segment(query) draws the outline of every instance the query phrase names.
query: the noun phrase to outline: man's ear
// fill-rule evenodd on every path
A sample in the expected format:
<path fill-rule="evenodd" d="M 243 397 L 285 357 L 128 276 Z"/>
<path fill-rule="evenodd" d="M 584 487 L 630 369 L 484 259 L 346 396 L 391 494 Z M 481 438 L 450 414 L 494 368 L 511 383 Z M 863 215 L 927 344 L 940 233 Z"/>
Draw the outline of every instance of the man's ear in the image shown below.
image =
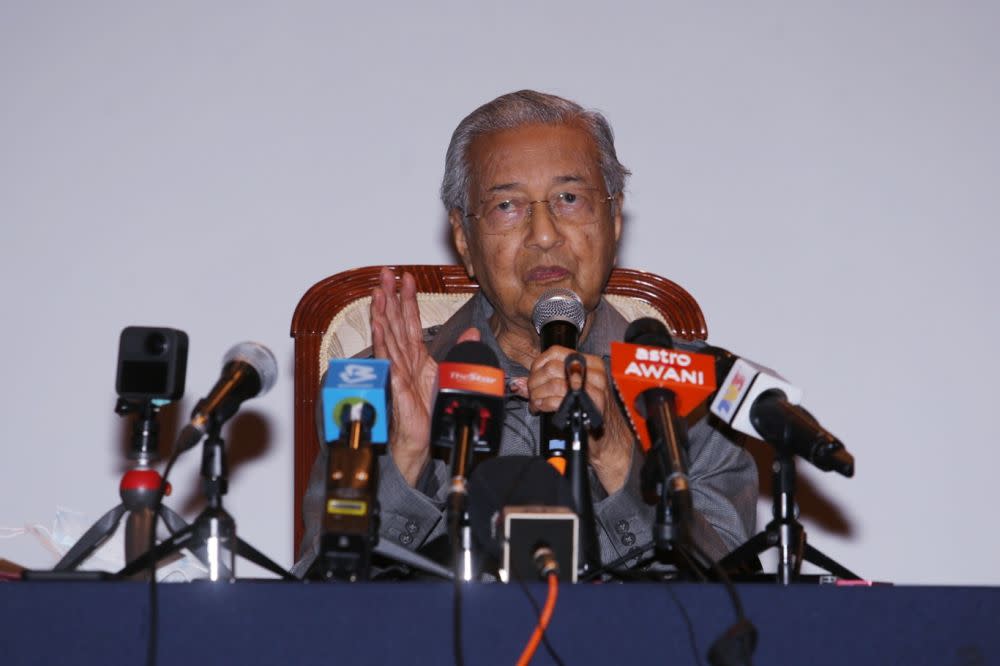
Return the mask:
<path fill-rule="evenodd" d="M 613 221 L 614 237 L 616 245 L 619 242 L 622 228 L 623 218 L 623 214 L 624 194 L 620 192 L 614 198 L 614 212 Z"/>
<path fill-rule="evenodd" d="M 613 200 L 613 214 L 612 219 L 614 239 L 614 256 L 612 260 L 613 265 L 617 265 L 619 244 L 623 223 L 623 209 L 624 197 L 623 193 L 618 193 Z"/>
<path fill-rule="evenodd" d="M 465 218 L 459 209 L 454 209 L 450 211 L 448 218 L 452 228 L 452 235 L 453 241 L 456 251 L 461 259 L 469 277 L 474 278 L 474 271 L 471 256 L 471 252 L 465 224 Z"/>

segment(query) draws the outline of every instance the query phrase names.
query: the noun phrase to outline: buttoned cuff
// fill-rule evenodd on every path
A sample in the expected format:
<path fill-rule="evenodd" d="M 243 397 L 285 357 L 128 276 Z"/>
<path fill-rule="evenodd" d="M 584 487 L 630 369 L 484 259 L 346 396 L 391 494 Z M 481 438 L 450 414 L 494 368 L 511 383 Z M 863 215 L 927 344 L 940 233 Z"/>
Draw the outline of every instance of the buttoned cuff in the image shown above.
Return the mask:
<path fill-rule="evenodd" d="M 388 452 L 379 459 L 379 477 L 378 496 L 380 507 L 380 538 L 388 540 L 412 550 L 423 544 L 441 523 L 442 511 L 430 497 L 408 485 Z"/>

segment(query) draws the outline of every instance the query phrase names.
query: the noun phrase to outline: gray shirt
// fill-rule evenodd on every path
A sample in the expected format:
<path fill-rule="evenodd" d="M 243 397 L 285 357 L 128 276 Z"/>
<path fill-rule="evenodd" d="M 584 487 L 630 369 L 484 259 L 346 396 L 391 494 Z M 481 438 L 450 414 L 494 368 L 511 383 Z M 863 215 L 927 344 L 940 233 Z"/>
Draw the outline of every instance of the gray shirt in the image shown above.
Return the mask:
<path fill-rule="evenodd" d="M 692 537 L 707 555 L 717 560 L 747 540 L 756 528 L 757 472 L 754 461 L 736 440 L 738 435 L 708 416 L 688 425 L 688 471 L 695 513 Z M 448 471 L 446 463 L 433 458 L 413 488 L 407 484 L 388 453 L 379 457 L 378 499 L 381 507 L 380 536 L 412 550 L 444 534 Z M 651 542 L 655 508 L 645 503 L 640 495 L 639 476 L 643 455 L 637 443 L 633 449 L 630 473 L 623 488 L 609 496 L 592 473 L 591 486 L 601 559 L 604 564 L 629 554 Z M 443 325 L 428 330 L 428 349 L 433 359 L 442 360 L 464 330 L 475 326 L 480 332 L 482 341 L 494 351 L 507 378 L 527 376 L 529 370 L 509 359 L 500 348 L 488 322 L 494 310 L 482 293 L 476 294 Z M 513 395 L 507 398 L 500 455 L 539 455 L 539 417 L 527 410 L 527 402 Z M 324 499 L 327 450 L 323 447 L 312 469 L 303 509 L 306 530 L 295 570 L 303 571 L 317 554 Z M 623 339 L 628 322 L 603 299 L 596 309 L 588 336 L 579 345 L 580 352 L 607 357 L 611 341 Z"/>

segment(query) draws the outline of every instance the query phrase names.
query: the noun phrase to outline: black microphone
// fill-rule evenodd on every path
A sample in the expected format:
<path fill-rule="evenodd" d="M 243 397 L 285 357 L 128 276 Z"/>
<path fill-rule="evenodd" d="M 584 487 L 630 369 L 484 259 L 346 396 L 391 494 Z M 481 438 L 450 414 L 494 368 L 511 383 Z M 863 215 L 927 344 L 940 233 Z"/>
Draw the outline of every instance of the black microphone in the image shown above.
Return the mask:
<path fill-rule="evenodd" d="M 676 415 L 676 397 L 674 392 L 664 387 L 650 387 L 640 393 L 636 402 L 636 408 L 645 419 L 651 446 L 642 467 L 640 478 L 644 493 L 650 494 L 653 489 L 660 487 L 659 513 L 656 526 L 658 543 L 668 541 L 665 502 L 669 498 L 673 525 L 675 532 L 674 541 L 683 544 L 689 543 L 693 508 L 685 454 L 687 445 L 686 428 Z M 653 318 L 641 318 L 632 322 L 626 330 L 624 338 L 626 343 L 669 349 L 675 348 L 672 339 L 663 323 Z"/>
<path fill-rule="evenodd" d="M 177 439 L 178 453 L 188 449 L 198 443 L 210 427 L 220 425 L 233 416 L 244 401 L 259 395 L 266 394 L 276 382 L 278 371 L 274 354 L 266 347 L 256 342 L 243 342 L 232 347 L 224 356 L 222 374 L 208 395 L 197 403 L 192 411 L 190 423 L 183 428 Z"/>
<path fill-rule="evenodd" d="M 474 450 L 494 451 L 498 448 L 501 434 L 505 385 L 504 376 L 495 353 L 484 343 L 476 341 L 466 341 L 455 346 L 438 366 L 438 377 L 432 424 L 432 443 L 452 448 L 450 464 L 451 478 L 447 501 L 456 580 L 469 581 L 473 578 L 472 543 L 467 501 L 467 480 Z"/>
<path fill-rule="evenodd" d="M 823 471 L 834 471 L 846 477 L 854 475 L 854 459 L 841 441 L 821 426 L 811 414 L 798 404 L 802 395 L 802 390 L 789 383 L 769 369 L 716 348 L 711 348 L 718 357 L 725 353 L 728 370 L 711 405 L 711 412 L 735 430 L 770 443 L 781 451 L 800 456 Z"/>

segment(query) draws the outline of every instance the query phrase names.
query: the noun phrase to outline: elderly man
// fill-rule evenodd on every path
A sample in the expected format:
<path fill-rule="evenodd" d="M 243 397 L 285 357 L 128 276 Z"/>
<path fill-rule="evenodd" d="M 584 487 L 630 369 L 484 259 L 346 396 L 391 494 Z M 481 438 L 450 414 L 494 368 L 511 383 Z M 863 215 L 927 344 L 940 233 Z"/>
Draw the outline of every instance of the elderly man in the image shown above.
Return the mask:
<path fill-rule="evenodd" d="M 459 340 L 480 340 L 495 352 L 511 385 L 499 455 L 539 455 L 538 414 L 556 411 L 567 391 L 563 360 L 571 351 L 558 345 L 542 351 L 531 315 L 540 294 L 553 287 L 569 288 L 581 297 L 587 316 L 578 347 L 587 361 L 586 391 L 604 418 L 604 430 L 590 441 L 589 458 L 596 482 L 592 489 L 601 561 L 610 562 L 650 542 L 654 510 L 640 498 L 638 477 L 643 455 L 615 398 L 605 365 L 610 341 L 621 340 L 628 322 L 601 297 L 614 263 L 621 231 L 624 182 L 628 172 L 616 157 L 611 128 L 603 116 L 562 98 L 533 91 L 521 91 L 499 97 L 471 113 L 457 126 L 448 149 L 441 195 L 448 212 L 455 248 L 469 274 L 482 289 L 438 330 L 421 330 L 413 277 L 404 273 L 398 293 L 394 274 L 385 268 L 372 298 L 371 319 L 374 356 L 391 360 L 393 412 L 391 442 L 379 468 L 380 537 L 414 549 L 445 533 L 444 502 L 447 491 L 447 466 L 431 456 L 430 415 L 438 363 Z M 746 540 L 754 530 L 757 489 L 757 471 L 749 454 L 704 419 L 689 427 L 689 469 L 695 512 L 693 538 L 710 557 L 719 558 Z M 324 452 L 315 465 L 305 503 L 306 535 L 303 544 L 303 562 L 315 554 L 323 499 Z"/>

